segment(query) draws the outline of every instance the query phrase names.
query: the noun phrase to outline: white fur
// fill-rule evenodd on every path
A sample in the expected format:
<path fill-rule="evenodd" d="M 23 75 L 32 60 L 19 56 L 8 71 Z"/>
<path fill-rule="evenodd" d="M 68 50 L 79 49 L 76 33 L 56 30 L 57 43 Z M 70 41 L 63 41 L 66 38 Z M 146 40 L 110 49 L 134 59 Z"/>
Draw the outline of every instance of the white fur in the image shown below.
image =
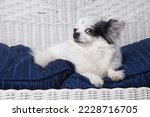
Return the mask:
<path fill-rule="evenodd" d="M 50 62 L 57 59 L 63 59 L 67 60 L 71 62 L 75 65 L 76 71 L 77 72 L 88 78 L 92 84 L 93 84 L 97 87 L 101 87 L 103 84 L 102 76 L 103 77 L 107 75 L 112 78 L 112 80 L 116 81 L 120 80 L 124 78 L 124 73 L 121 71 L 116 71 L 114 70 L 121 66 L 121 54 L 119 48 L 113 45 L 108 44 L 102 37 L 99 37 L 99 39 L 95 39 L 97 38 L 95 37 L 90 36 L 85 33 L 85 29 L 91 27 L 91 23 L 92 24 L 98 21 L 98 19 L 94 19 L 84 18 L 83 19 L 79 21 L 76 27 L 80 33 L 80 38 L 78 39 L 82 42 L 81 43 L 77 43 L 72 40 L 59 43 L 51 47 L 47 50 L 43 52 L 38 53 L 34 53 L 34 57 L 35 63 L 39 64 L 40 66 L 44 67 Z"/>

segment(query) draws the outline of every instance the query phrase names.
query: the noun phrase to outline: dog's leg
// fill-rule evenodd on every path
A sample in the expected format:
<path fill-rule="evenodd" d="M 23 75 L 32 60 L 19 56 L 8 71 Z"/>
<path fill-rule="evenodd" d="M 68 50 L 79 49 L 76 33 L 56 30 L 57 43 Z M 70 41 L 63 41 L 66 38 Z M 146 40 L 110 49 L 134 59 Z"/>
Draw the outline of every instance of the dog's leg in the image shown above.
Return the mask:
<path fill-rule="evenodd" d="M 95 74 L 91 73 L 86 73 L 82 74 L 82 75 L 89 79 L 91 83 L 97 87 L 102 87 L 103 83 L 103 81 L 101 77 Z"/>
<path fill-rule="evenodd" d="M 54 60 L 54 55 L 53 57 L 49 51 L 44 51 L 46 52 L 37 52 L 33 54 L 34 58 L 34 62 L 44 68 L 48 63 Z"/>
<path fill-rule="evenodd" d="M 125 77 L 124 71 L 122 70 L 116 71 L 112 69 L 108 69 L 107 72 L 107 76 L 111 78 L 111 80 L 116 81 L 123 80 Z"/>
<path fill-rule="evenodd" d="M 122 80 L 125 78 L 125 75 L 123 70 L 118 70 L 120 71 L 114 70 L 117 69 L 122 65 L 121 62 L 122 58 L 120 50 L 118 49 L 116 53 L 114 55 L 112 59 L 109 67 L 107 71 L 107 76 L 111 78 L 113 81 L 117 81 Z"/>

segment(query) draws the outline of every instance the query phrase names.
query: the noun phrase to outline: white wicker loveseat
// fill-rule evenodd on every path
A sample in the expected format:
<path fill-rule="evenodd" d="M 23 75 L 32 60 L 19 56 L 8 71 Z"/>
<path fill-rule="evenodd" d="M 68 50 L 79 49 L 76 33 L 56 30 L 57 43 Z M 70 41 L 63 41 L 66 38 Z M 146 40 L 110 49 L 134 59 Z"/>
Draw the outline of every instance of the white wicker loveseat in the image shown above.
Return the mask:
<path fill-rule="evenodd" d="M 124 39 L 118 42 L 122 45 L 126 45 L 140 40 L 145 38 L 150 37 L 150 0 L 0 0 L 0 42 L 5 43 L 9 45 L 23 44 L 38 50 L 39 48 L 43 50 L 56 43 L 62 41 L 72 38 L 72 30 L 73 26 L 78 19 L 83 16 L 96 15 L 101 17 L 112 18 L 118 18 L 126 21 L 126 27 L 123 33 Z M 58 90 L 54 89 L 44 90 L 0 90 L 0 99 L 50 99 L 54 100 L 61 99 L 114 99 L 150 99 L 150 88 L 144 87 L 138 88 L 134 88 L 130 87 L 126 89 L 117 88 L 113 89 L 89 89 L 85 90 L 77 89 L 72 90 L 66 89 Z"/>

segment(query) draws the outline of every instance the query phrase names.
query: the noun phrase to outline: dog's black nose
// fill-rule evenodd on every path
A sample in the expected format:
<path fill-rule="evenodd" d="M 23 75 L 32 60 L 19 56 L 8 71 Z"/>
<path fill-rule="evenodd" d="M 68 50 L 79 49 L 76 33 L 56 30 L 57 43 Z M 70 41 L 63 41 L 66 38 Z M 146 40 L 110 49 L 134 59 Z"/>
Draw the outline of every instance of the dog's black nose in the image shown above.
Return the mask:
<path fill-rule="evenodd" d="M 80 33 L 76 32 L 73 34 L 73 38 L 75 39 L 79 39 L 78 38 L 80 35 Z"/>

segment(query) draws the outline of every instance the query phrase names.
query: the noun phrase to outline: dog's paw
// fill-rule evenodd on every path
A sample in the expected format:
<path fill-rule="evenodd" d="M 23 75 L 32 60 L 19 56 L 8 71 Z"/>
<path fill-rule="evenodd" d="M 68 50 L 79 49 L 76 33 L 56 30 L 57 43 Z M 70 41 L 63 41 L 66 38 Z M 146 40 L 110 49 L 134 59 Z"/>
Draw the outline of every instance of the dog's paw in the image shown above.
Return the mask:
<path fill-rule="evenodd" d="M 111 69 L 109 70 L 108 71 L 108 77 L 110 77 L 112 81 L 119 81 L 124 79 L 125 77 L 124 71 L 123 70 L 117 71 Z"/>
<path fill-rule="evenodd" d="M 81 74 L 90 80 L 91 84 L 93 84 L 95 86 L 100 88 L 100 86 L 101 88 L 104 83 L 101 77 L 97 75 L 90 73 L 83 73 L 85 74 Z"/>

